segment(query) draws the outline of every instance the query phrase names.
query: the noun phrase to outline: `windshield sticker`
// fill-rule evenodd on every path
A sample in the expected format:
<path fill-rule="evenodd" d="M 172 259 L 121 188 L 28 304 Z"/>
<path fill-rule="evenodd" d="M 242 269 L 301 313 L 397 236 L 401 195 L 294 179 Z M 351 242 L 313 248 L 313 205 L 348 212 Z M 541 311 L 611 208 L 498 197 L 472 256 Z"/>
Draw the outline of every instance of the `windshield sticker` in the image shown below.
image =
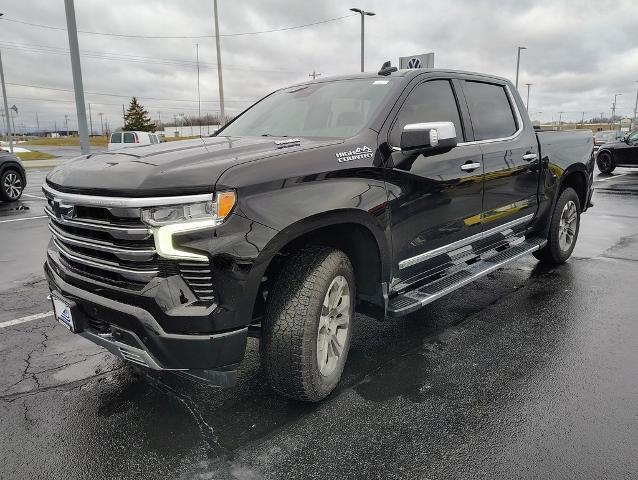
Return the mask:
<path fill-rule="evenodd" d="M 335 155 L 339 163 L 348 162 L 355 160 L 359 160 L 373 157 L 372 149 L 367 146 L 361 146 L 363 147 L 358 147 L 354 150 L 347 151 L 343 152 L 337 152 Z"/>
<path fill-rule="evenodd" d="M 385 85 L 389 83 L 389 81 L 387 80 L 377 80 L 373 82 L 373 85 Z"/>

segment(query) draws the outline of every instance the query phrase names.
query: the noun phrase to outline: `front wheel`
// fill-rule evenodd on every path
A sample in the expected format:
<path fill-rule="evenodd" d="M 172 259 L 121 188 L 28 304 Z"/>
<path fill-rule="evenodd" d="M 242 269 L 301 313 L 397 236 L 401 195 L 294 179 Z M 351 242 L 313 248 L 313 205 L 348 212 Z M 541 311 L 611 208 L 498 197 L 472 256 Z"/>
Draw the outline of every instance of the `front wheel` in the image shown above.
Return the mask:
<path fill-rule="evenodd" d="M 565 262 L 571 255 L 575 247 L 579 231 L 581 210 L 579 197 L 573 188 L 567 187 L 561 194 L 557 202 L 552 215 L 547 244 L 541 249 L 532 253 L 535 257 L 545 263 L 557 265 Z"/>
<path fill-rule="evenodd" d="M 348 257 L 341 250 L 320 246 L 313 246 L 301 250 L 291 255 L 277 277 L 268 294 L 265 317 L 262 323 L 262 333 L 260 349 L 263 366 L 269 383 L 274 390 L 293 399 L 312 402 L 321 400 L 333 391 L 340 379 L 349 350 L 354 312 L 355 284 L 353 269 Z"/>
<path fill-rule="evenodd" d="M 17 201 L 21 197 L 24 187 L 24 183 L 22 177 L 19 172 L 11 168 L 5 170 L 0 177 L 0 199 L 7 202 Z"/>
<path fill-rule="evenodd" d="M 600 152 L 597 156 L 597 165 L 601 173 L 608 174 L 612 173 L 616 166 L 614 161 L 610 153 L 606 152 Z"/>

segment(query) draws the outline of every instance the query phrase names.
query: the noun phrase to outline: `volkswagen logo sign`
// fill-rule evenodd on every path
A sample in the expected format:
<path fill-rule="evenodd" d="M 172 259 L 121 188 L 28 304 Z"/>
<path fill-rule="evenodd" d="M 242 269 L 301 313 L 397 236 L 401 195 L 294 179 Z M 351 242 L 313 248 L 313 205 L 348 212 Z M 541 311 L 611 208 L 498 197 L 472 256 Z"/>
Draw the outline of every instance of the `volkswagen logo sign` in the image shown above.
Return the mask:
<path fill-rule="evenodd" d="M 421 59 L 414 57 L 409 60 L 407 66 L 411 69 L 416 69 L 421 68 L 422 62 L 421 64 Z"/>

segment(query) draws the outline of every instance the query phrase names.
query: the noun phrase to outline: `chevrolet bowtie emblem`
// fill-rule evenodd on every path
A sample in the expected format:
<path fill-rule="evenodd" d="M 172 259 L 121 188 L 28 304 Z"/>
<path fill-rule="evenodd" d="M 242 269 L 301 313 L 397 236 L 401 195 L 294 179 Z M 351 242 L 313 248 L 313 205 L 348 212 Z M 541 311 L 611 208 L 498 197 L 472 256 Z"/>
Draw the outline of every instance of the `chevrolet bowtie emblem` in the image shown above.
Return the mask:
<path fill-rule="evenodd" d="M 71 219 L 75 217 L 75 208 L 73 205 L 69 205 L 63 204 L 56 200 L 53 203 L 53 212 L 56 218 L 61 219 Z"/>

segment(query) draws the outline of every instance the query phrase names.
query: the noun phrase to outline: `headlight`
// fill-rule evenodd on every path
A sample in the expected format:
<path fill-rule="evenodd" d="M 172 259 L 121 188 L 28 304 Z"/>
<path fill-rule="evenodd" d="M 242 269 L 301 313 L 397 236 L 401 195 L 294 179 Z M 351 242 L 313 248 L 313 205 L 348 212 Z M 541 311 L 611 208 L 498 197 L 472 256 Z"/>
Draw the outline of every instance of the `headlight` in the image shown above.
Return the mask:
<path fill-rule="evenodd" d="M 141 213 L 141 218 L 144 223 L 150 226 L 153 232 L 156 250 L 160 256 L 169 259 L 206 261 L 209 259 L 205 255 L 181 249 L 174 244 L 174 235 L 202 230 L 216 227 L 222 223 L 232 210 L 236 202 L 236 196 L 234 191 L 219 192 L 208 201 L 170 206 L 155 207 L 143 209 Z"/>

